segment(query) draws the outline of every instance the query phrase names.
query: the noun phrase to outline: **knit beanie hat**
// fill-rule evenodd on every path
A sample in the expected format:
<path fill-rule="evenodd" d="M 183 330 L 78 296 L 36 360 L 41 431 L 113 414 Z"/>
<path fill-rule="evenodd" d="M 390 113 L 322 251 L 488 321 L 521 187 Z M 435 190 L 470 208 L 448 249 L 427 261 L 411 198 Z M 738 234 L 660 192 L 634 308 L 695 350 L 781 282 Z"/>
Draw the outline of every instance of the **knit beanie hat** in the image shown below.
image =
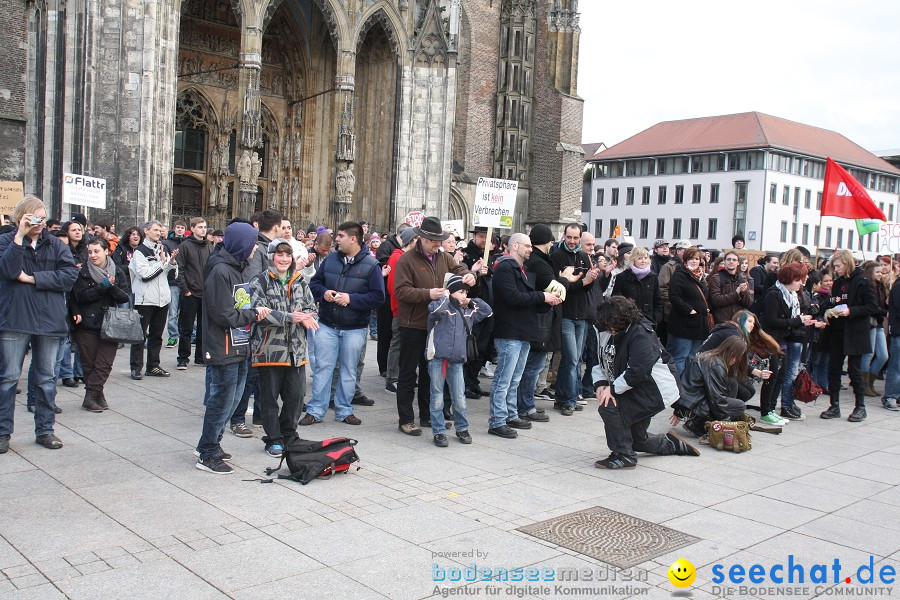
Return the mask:
<path fill-rule="evenodd" d="M 462 277 L 458 275 L 452 275 L 447 281 L 445 287 L 451 294 L 463 289 L 469 290 L 469 286 L 463 282 Z"/>
<path fill-rule="evenodd" d="M 546 224 L 536 224 L 531 230 L 529 235 L 532 244 L 536 246 L 546 244 L 546 243 L 556 241 L 551 230 Z"/>
<path fill-rule="evenodd" d="M 414 228 L 410 227 L 400 232 L 397 236 L 400 242 L 400 247 L 404 248 L 412 242 L 417 236 Z"/>

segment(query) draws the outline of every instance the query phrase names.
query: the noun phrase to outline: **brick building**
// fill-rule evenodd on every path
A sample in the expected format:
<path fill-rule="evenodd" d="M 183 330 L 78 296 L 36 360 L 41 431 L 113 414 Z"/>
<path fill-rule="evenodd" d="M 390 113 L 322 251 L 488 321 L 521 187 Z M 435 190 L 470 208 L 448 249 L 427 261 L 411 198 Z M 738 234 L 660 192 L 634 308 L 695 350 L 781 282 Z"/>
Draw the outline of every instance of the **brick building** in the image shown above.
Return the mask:
<path fill-rule="evenodd" d="M 578 216 L 583 155 L 580 145 L 582 104 L 576 90 L 579 30 L 577 0 L 82 0 L 0 0 L 0 22 L 12 43 L 0 74 L 0 176 L 24 181 L 26 191 L 45 199 L 55 217 L 76 209 L 61 203 L 61 174 L 69 171 L 107 179 L 108 210 L 87 212 L 114 218 L 121 226 L 153 217 L 164 219 L 202 214 L 215 225 L 265 207 L 277 208 L 296 221 L 333 223 L 344 218 L 365 218 L 380 230 L 394 226 L 411 209 L 468 222 L 478 176 L 514 178 L 521 184 L 515 227 L 538 221 L 559 225 Z"/>

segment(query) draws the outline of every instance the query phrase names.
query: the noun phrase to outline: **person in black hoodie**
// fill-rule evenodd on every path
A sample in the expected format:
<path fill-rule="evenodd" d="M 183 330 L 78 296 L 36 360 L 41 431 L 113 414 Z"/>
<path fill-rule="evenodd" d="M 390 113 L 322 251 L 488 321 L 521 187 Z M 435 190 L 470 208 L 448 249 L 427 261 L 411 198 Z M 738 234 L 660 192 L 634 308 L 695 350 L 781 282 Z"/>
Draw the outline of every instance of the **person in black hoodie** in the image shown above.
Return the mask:
<path fill-rule="evenodd" d="M 579 387 L 578 365 L 582 356 L 588 325 L 588 314 L 591 309 L 588 304 L 588 293 L 601 273 L 599 268 L 593 266 L 589 257 L 581 249 L 580 245 L 582 230 L 579 224 L 573 223 L 565 227 L 564 239 L 550 255 L 550 261 L 556 273 L 570 272 L 581 280 L 569 285 L 563 306 L 561 359 L 557 376 L 555 407 L 559 409 L 564 416 L 571 416 L 576 409 Z"/>
<path fill-rule="evenodd" d="M 106 309 L 128 301 L 128 278 L 123 270 L 110 258 L 108 241 L 95 237 L 87 246 L 88 259 L 80 270 L 70 297 L 70 311 L 74 316 L 73 339 L 77 343 L 83 365 L 85 384 L 85 395 L 82 407 L 91 412 L 101 412 L 109 408 L 104 393 L 104 386 L 110 374 L 116 355 L 118 343 L 101 339 L 100 331 Z"/>
<path fill-rule="evenodd" d="M 866 418 L 865 395 L 860 367 L 862 355 L 872 351 L 871 341 L 869 337 L 869 318 L 879 313 L 871 283 L 864 275 L 862 269 L 857 267 L 852 253 L 847 249 L 837 251 L 832 258 L 832 270 L 835 278 L 829 305 L 832 310 L 826 313 L 829 325 L 825 330 L 829 352 L 829 377 L 830 407 L 819 416 L 825 419 L 841 417 L 839 400 L 841 371 L 846 356 L 847 368 L 855 398 L 855 407 L 847 421 L 860 422 Z"/>
<path fill-rule="evenodd" d="M 191 235 L 179 247 L 179 252 L 176 258 L 179 267 L 176 279 L 181 294 L 179 320 L 179 338 L 177 364 L 177 369 L 186 370 L 191 354 L 191 339 L 196 320 L 197 329 L 194 359 L 196 365 L 204 365 L 202 346 L 202 304 L 204 279 L 203 274 L 213 246 L 211 242 L 206 241 L 207 223 L 202 217 L 194 217 L 191 221 Z"/>
<path fill-rule="evenodd" d="M 699 451 L 672 432 L 665 434 L 647 434 L 652 417 L 680 398 L 674 364 L 670 356 L 662 347 L 651 325 L 631 299 L 613 296 L 598 306 L 596 313 L 596 331 L 604 334 L 598 345 L 600 352 L 598 364 L 594 369 L 594 384 L 599 405 L 598 411 L 603 421 L 607 443 L 611 453 L 606 459 L 595 461 L 595 467 L 603 469 L 631 469 L 637 466 L 637 451 L 660 455 L 682 455 L 699 456 Z"/>
<path fill-rule="evenodd" d="M 224 429 L 241 398 L 248 367 L 250 326 L 273 312 L 267 307 L 250 308 L 249 284 L 242 272 L 256 250 L 257 232 L 250 224 L 234 223 L 226 228 L 222 248 L 211 256 L 207 264 L 208 274 L 204 283 L 203 312 L 203 340 L 208 386 L 202 433 L 195 452 L 200 456 L 196 468 L 216 474 L 230 474 L 234 469 L 223 461 L 232 457 L 219 446 Z"/>

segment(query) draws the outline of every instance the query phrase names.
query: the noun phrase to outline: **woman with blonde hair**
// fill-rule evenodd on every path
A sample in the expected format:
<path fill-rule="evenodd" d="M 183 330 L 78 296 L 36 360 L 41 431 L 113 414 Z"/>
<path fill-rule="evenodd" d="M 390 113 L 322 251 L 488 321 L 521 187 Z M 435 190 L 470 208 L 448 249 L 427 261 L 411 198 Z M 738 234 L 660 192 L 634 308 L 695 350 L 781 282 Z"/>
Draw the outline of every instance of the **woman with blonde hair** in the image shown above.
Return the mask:
<path fill-rule="evenodd" d="M 631 252 L 623 271 L 617 276 L 613 285 L 612 296 L 624 296 L 633 300 L 646 319 L 650 321 L 655 328 L 663 318 L 663 307 L 657 274 L 652 271 L 650 254 L 644 247 L 635 247 Z"/>

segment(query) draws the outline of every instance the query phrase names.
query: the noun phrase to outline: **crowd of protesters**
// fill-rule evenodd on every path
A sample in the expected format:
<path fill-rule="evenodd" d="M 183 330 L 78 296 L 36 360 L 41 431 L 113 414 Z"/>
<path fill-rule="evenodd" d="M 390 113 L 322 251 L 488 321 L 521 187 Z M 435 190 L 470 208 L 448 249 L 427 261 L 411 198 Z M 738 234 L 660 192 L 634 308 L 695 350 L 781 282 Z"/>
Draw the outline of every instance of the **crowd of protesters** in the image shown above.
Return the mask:
<path fill-rule="evenodd" d="M 578 223 L 569 224 L 558 237 L 544 224 L 500 238 L 477 226 L 467 240 L 432 217 L 381 236 L 358 221 L 294 232 L 291 223 L 274 209 L 254 213 L 247 222 L 236 218 L 223 231 L 211 230 L 203 217 L 175 222 L 171 230 L 154 220 L 115 234 L 111 222 L 90 223 L 78 213 L 65 223 L 48 220 L 44 203 L 28 196 L 16 207 L 13 223 L 0 238 L 0 335 L 0 454 L 9 448 L 17 386 L 27 350 L 32 353 L 26 406 L 34 413 L 36 442 L 53 450 L 63 445 L 54 433 L 56 383 L 86 389 L 82 408 L 99 414 L 110 408 L 104 390 L 120 345 L 101 334 L 104 316 L 111 307 L 133 307 L 139 314 L 145 342 L 130 347 L 130 378 L 169 377 L 161 362 L 162 347 L 177 348 L 176 370 L 202 365 L 206 371 L 204 425 L 195 451 L 198 469 L 221 474 L 233 472 L 221 443 L 226 430 L 239 437 L 255 437 L 245 418 L 253 396 L 251 425 L 262 426 L 265 453 L 278 458 L 297 429 L 322 422 L 331 408 L 337 421 L 354 427 L 363 424 L 354 407 L 374 405 L 360 387 L 368 337 L 377 341 L 377 364 L 387 392 L 395 394 L 399 431 L 415 437 L 430 428 L 435 446 L 446 448 L 451 427 L 460 443 L 472 444 L 466 400 L 489 398 L 488 434 L 508 439 L 551 418 L 539 401 L 551 402 L 561 417 L 571 417 L 596 397 L 611 453 L 597 468 L 634 468 L 638 452 L 697 456 L 697 450 L 677 434 L 649 435 L 650 418 L 671 405 L 673 423 L 702 438 L 705 421 L 739 419 L 759 387 L 760 420 L 774 427 L 805 418 L 794 401 L 793 382 L 804 367 L 831 400 L 821 418 L 841 417 L 839 398 L 845 364 L 855 402 L 849 421 L 866 419 L 865 397 L 881 395 L 884 408 L 895 411 L 900 393 L 900 317 L 890 307 L 900 305 L 895 262 L 870 261 L 859 266 L 851 251 L 837 249 L 827 261 L 812 266 L 809 252 L 800 246 L 780 255 L 766 254 L 752 269 L 739 235 L 724 252 L 701 248 L 685 240 L 639 248 L 628 238 L 606 240 L 602 246 Z M 883 395 L 874 385 L 886 377 Z"/>

